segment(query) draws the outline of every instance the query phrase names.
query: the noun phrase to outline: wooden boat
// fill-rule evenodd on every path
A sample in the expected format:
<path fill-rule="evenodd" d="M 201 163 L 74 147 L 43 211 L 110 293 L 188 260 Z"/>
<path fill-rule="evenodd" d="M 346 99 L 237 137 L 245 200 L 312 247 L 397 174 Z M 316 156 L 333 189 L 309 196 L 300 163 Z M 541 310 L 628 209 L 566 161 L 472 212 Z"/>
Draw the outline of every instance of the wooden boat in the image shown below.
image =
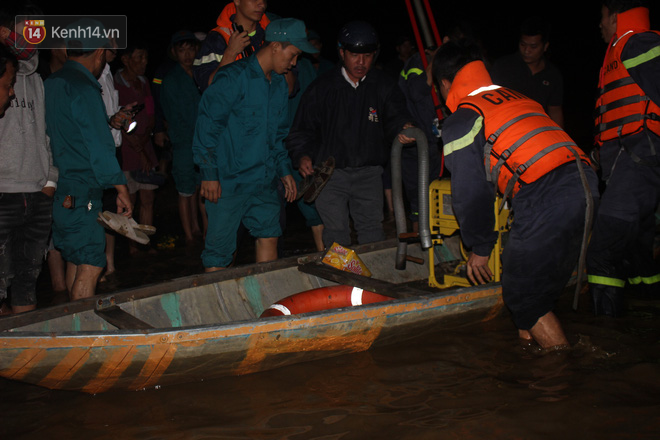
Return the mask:
<path fill-rule="evenodd" d="M 425 331 L 462 325 L 492 318 L 503 307 L 500 284 L 441 291 L 423 287 L 429 272 L 427 264 L 409 264 L 406 270 L 394 270 L 398 241 L 390 241 L 354 248 L 374 276 L 370 279 L 314 263 L 321 254 L 283 259 L 271 263 L 252 265 L 176 279 L 171 281 L 59 305 L 19 315 L 0 318 L 0 376 L 49 388 L 97 393 L 116 389 L 137 390 L 164 385 L 253 373 L 296 363 L 367 350 L 376 344 L 388 344 L 418 336 Z M 287 316 L 259 318 L 263 311 L 278 300 L 298 292 L 333 285 L 337 282 L 352 285 L 390 297 L 389 301 Z M 407 253 L 419 260 L 425 260 L 420 245 L 410 245 Z"/>

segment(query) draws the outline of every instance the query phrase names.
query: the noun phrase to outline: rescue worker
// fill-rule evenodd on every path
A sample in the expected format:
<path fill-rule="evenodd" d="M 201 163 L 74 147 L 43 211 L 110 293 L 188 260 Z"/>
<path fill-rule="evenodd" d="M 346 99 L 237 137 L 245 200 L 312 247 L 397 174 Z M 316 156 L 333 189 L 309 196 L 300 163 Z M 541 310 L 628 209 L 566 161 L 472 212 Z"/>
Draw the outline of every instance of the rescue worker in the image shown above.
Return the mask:
<path fill-rule="evenodd" d="M 287 201 L 292 202 L 296 196 L 296 185 L 292 176 L 291 163 L 283 143 L 288 130 L 288 87 L 284 75 L 293 68 L 301 52 L 313 53 L 315 49 L 307 40 L 304 22 L 287 18 L 273 21 L 266 29 L 267 44 L 254 55 L 237 61 L 219 70 L 212 83 L 201 98 L 192 146 L 194 161 L 199 166 L 202 179 L 200 193 L 205 199 L 209 222 L 202 262 L 208 273 L 228 266 L 232 261 L 236 246 L 236 233 L 242 221 L 256 239 L 256 262 L 265 262 L 277 259 L 277 241 L 282 231 L 279 223 L 280 205 L 277 187 L 278 179 L 282 181 Z"/>
<path fill-rule="evenodd" d="M 235 0 L 226 5 L 217 19 L 217 27 L 208 33 L 194 62 L 193 74 L 199 88 L 203 91 L 210 85 L 217 70 L 221 67 L 256 52 L 264 43 L 264 31 L 271 20 L 265 15 L 267 0 Z"/>
<path fill-rule="evenodd" d="M 544 113 L 541 105 L 519 93 L 493 84 L 477 47 L 449 41 L 435 53 L 432 67 L 433 81 L 452 113 L 444 122 L 442 133 L 446 165 L 451 174 L 452 202 L 464 244 L 471 250 L 467 264 L 467 275 L 474 284 L 486 283 L 493 277 L 487 262 L 498 236 L 494 229 L 494 204 L 496 191 L 510 201 L 514 220 L 503 254 L 502 288 L 504 301 L 511 312 L 521 338 L 528 341 L 535 340 L 543 349 L 566 346 L 568 342 L 559 321 L 553 311 L 555 303 L 576 266 L 585 229 L 585 216 L 592 194 L 597 189 L 597 178 L 584 154 L 558 125 Z"/>
<path fill-rule="evenodd" d="M 101 210 L 103 189 L 114 186 L 117 191 L 116 202 L 117 212 L 131 218 L 133 208 L 124 176 L 117 161 L 114 140 L 111 134 L 108 118 L 101 94 L 101 87 L 97 79 L 102 73 L 106 63 L 106 49 L 111 46 L 107 37 L 83 36 L 66 40 L 68 60 L 62 68 L 50 76 L 45 82 L 46 125 L 52 148 L 54 164 L 59 168 L 59 179 L 53 202 L 53 242 L 67 263 L 66 276 L 70 299 L 74 300 L 94 296 L 97 280 L 106 264 L 104 228 L 96 221 Z M 91 28 L 103 29 L 102 24 L 95 20 L 84 18 L 70 25 L 70 29 Z M 121 127 L 114 117 L 110 122 L 115 129 Z"/>
<path fill-rule="evenodd" d="M 624 311 L 623 289 L 626 283 L 639 286 L 648 293 L 657 296 L 660 279 L 660 270 L 653 258 L 653 246 L 655 231 L 655 212 L 660 200 L 660 171 L 658 155 L 660 148 L 660 57 L 660 32 L 650 30 L 649 11 L 641 0 L 606 0 L 602 5 L 601 33 L 608 46 L 599 78 L 600 93 L 596 106 L 596 135 L 602 179 L 606 185 L 590 245 L 587 260 L 588 277 L 595 313 L 619 317 Z"/>

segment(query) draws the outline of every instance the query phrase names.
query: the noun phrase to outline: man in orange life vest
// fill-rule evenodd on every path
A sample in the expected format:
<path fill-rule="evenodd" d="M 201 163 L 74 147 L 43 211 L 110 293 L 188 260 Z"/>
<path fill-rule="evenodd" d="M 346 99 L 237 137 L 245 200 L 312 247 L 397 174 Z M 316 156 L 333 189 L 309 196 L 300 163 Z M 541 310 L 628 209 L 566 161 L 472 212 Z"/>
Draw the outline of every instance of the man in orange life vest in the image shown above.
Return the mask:
<path fill-rule="evenodd" d="M 597 178 L 584 154 L 558 125 L 544 113 L 541 105 L 519 93 L 493 84 L 477 48 L 462 43 L 448 42 L 439 48 L 432 63 L 433 81 L 452 114 L 444 121 L 442 132 L 446 165 L 451 174 L 452 203 L 464 244 L 471 250 L 467 265 L 468 278 L 475 284 L 487 283 L 493 277 L 487 264 L 497 237 L 494 227 L 494 204 L 496 191 L 510 200 L 514 221 L 504 250 L 502 284 L 504 301 L 511 312 L 521 338 L 527 341 L 535 340 L 543 349 L 566 346 L 568 342 L 559 321 L 553 311 L 555 303 L 577 264 L 585 225 L 585 216 L 597 186 Z"/>
<path fill-rule="evenodd" d="M 202 91 L 210 85 L 217 70 L 221 67 L 255 52 L 264 44 L 264 30 L 270 22 L 265 13 L 267 4 L 267 0 L 235 0 L 225 6 L 217 20 L 217 27 L 208 33 L 194 62 L 193 73 L 195 81 Z"/>
<path fill-rule="evenodd" d="M 624 311 L 623 289 L 627 283 L 658 299 L 660 283 L 660 269 L 654 261 L 653 246 L 655 231 L 655 212 L 660 200 L 660 101 L 660 32 L 650 30 L 649 11 L 641 0 L 606 0 L 602 5 L 601 33 L 608 46 L 599 80 L 600 93 L 596 107 L 596 135 L 602 179 L 606 184 L 590 244 L 587 261 L 588 276 L 595 313 L 619 317 Z"/>

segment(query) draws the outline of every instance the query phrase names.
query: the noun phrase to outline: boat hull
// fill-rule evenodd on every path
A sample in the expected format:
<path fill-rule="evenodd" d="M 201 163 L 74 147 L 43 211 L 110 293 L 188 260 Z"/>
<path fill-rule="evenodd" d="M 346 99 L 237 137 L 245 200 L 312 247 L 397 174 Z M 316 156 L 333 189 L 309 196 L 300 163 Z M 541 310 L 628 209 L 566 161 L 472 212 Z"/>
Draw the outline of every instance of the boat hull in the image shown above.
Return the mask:
<path fill-rule="evenodd" d="M 122 307 L 148 322 L 157 323 L 161 318 L 168 324 L 159 328 L 137 330 L 125 329 L 83 329 L 105 324 L 91 311 L 70 314 L 0 333 L 0 376 L 49 388 L 97 393 L 118 389 L 137 390 L 164 385 L 253 373 L 298 363 L 367 350 L 376 344 L 385 345 L 416 337 L 426 331 L 448 328 L 490 319 L 499 313 L 503 307 L 500 284 L 424 293 L 416 297 L 290 316 L 256 318 L 274 298 L 287 296 L 290 292 L 284 291 L 273 296 L 265 295 L 260 305 L 249 300 L 250 294 L 233 294 L 217 308 L 229 311 L 242 307 L 247 310 L 246 319 L 187 326 L 191 321 L 185 312 L 186 307 L 199 312 L 200 306 L 178 306 L 179 317 L 165 306 L 172 301 L 157 295 L 121 303 Z M 208 283 L 176 292 L 179 302 L 186 303 L 181 298 L 194 298 L 211 308 L 211 298 L 225 298 L 233 285 L 255 284 L 263 290 L 264 284 L 257 278 L 272 279 L 276 274 L 266 271 L 262 274 Z M 299 274 L 313 284 L 325 284 L 314 276 Z M 378 251 L 391 256 L 393 265 L 395 248 Z M 375 268 L 373 259 L 365 252 L 364 259 Z M 205 291 L 220 293 L 214 296 Z M 291 272 L 285 277 L 291 281 Z"/>

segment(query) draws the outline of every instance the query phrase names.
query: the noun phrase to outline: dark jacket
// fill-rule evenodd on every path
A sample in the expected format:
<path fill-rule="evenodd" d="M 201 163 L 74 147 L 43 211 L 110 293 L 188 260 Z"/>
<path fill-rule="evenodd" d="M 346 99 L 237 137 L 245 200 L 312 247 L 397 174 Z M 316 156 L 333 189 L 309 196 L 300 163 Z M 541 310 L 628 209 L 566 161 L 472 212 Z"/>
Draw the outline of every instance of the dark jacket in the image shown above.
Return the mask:
<path fill-rule="evenodd" d="M 342 74 L 340 67 L 336 67 L 318 78 L 310 85 L 303 95 L 286 142 L 294 167 L 298 167 L 300 159 L 304 156 L 310 156 L 314 164 L 319 164 L 330 156 L 334 156 L 337 168 L 383 165 L 388 161 L 391 144 L 406 123 L 412 120 L 408 113 L 404 96 L 395 81 L 380 70 L 372 68 L 357 88 L 353 88 Z"/>

